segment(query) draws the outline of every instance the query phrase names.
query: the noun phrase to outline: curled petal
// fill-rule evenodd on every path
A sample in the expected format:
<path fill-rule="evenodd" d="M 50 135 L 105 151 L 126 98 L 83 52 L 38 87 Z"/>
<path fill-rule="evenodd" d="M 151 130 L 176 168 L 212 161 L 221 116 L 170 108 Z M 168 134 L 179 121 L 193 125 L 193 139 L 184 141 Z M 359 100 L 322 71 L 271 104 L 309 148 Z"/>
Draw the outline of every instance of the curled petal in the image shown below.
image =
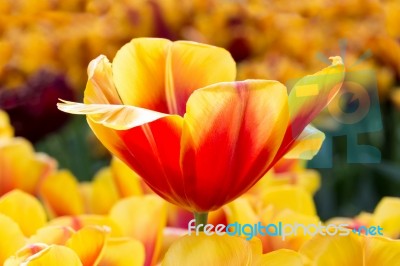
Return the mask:
<path fill-rule="evenodd" d="M 5 261 L 4 266 L 18 266 L 23 265 L 23 263 L 27 261 L 31 256 L 49 247 L 47 245 L 43 243 L 33 243 L 35 244 L 30 244 L 25 246 L 17 251 L 14 255 L 10 257 Z"/>
<path fill-rule="evenodd" d="M 83 265 L 84 266 L 88 266 L 97 265 L 101 258 L 104 247 L 106 242 L 108 231 L 106 227 L 93 226 L 89 226 L 83 228 L 75 233 L 66 243 L 66 246 L 72 249 L 79 257 Z"/>
<path fill-rule="evenodd" d="M 325 108 L 338 92 L 344 79 L 345 71 L 341 57 L 332 57 L 332 65 L 312 75 L 307 76 L 301 79 L 295 84 L 290 93 L 288 98 L 289 102 L 290 123 L 287 129 L 281 146 L 276 157 L 275 162 L 279 159 L 292 148 L 294 142 L 303 131 L 306 126 Z"/>
<path fill-rule="evenodd" d="M 111 237 L 118 237 L 122 236 L 121 228 L 118 226 L 114 220 L 107 216 L 97 215 L 81 215 L 77 216 L 65 216 L 56 218 L 51 220 L 48 224 L 50 226 L 54 226 L 69 227 L 77 231 L 88 226 L 99 226 L 107 229 Z"/>
<path fill-rule="evenodd" d="M 22 265 L 31 266 L 53 265 L 68 266 L 83 266 L 78 256 L 70 249 L 64 246 L 52 245 L 44 249 L 29 257 L 23 261 Z"/>
<path fill-rule="evenodd" d="M 168 115 L 164 113 L 161 113 L 133 106 L 101 104 L 85 104 L 63 101 L 63 103 L 58 103 L 57 106 L 62 111 L 73 114 L 77 114 L 88 115 L 88 118 L 94 122 L 117 130 L 124 130 L 139 126 L 159 119 Z"/>
<path fill-rule="evenodd" d="M 88 82 L 85 90 L 84 97 L 84 103 L 91 104 L 122 104 L 122 102 L 115 87 L 112 75 L 112 68 L 110 63 L 108 59 L 103 55 L 102 55 L 91 61 L 88 67 Z"/>
<path fill-rule="evenodd" d="M 292 89 L 289 95 L 289 105 L 291 122 L 292 136 L 295 139 L 311 121 L 325 108 L 338 92 L 342 84 L 345 74 L 344 64 L 339 56 L 329 58 L 332 60 L 332 65 L 312 75 L 307 76 L 299 80 Z"/>
<path fill-rule="evenodd" d="M 53 244 L 60 245 L 64 245 L 67 241 L 75 232 L 71 227 L 67 226 L 45 226 L 37 231 L 35 235 L 31 236 L 28 241 L 28 242 L 33 244 L 36 243 L 43 243 L 49 245 Z"/>
<path fill-rule="evenodd" d="M 297 138 L 292 145 L 290 149 L 284 156 L 285 159 L 300 159 L 309 160 L 313 158 L 318 152 L 325 138 L 325 134 L 324 133 L 309 125 L 303 131 Z"/>

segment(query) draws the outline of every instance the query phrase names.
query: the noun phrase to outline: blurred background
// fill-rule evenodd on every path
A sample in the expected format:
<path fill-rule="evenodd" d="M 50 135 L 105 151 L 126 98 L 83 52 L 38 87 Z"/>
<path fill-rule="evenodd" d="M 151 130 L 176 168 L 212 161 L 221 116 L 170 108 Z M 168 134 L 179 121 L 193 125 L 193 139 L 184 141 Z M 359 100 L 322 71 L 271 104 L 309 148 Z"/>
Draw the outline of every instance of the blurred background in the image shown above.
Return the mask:
<path fill-rule="evenodd" d="M 329 64 L 328 56 L 341 55 L 345 62 L 347 74 L 342 92 L 324 113 L 314 121 L 315 126 L 326 133 L 327 138 L 319 154 L 308 166 L 317 169 L 321 175 L 321 187 L 315 196 L 319 215 L 324 220 L 333 216 L 354 216 L 362 210 L 371 211 L 382 196 L 400 196 L 400 1 L 352 0 L 273 1 L 261 0 L 97 0 L 1 0 L 0 5 L 0 108 L 8 113 L 16 135 L 29 139 L 38 151 L 45 152 L 58 160 L 60 167 L 70 169 L 81 181 L 90 180 L 101 167 L 109 164 L 110 156 L 92 134 L 83 117 L 71 116 L 57 110 L 56 103 L 58 98 L 81 101 L 87 78 L 86 69 L 89 61 L 103 53 L 111 60 L 121 46 L 136 37 L 161 37 L 173 40 L 186 39 L 224 47 L 231 52 L 238 65 L 237 79 L 257 78 L 278 80 L 290 87 L 302 76 L 314 73 Z"/>

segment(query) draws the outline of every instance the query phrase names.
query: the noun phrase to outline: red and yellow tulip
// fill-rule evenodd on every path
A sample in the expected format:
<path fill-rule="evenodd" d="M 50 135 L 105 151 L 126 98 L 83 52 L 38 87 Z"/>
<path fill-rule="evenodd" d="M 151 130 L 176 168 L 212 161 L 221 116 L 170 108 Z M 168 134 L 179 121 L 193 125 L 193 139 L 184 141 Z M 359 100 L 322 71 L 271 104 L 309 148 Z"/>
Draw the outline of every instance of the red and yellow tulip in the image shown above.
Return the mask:
<path fill-rule="evenodd" d="M 84 104 L 67 102 L 57 104 L 60 110 L 75 114 L 86 114 L 88 122 L 95 134 L 110 151 L 137 172 L 151 189 L 166 200 L 191 211 L 202 213 L 214 210 L 231 201 L 247 191 L 281 158 L 311 158 L 318 150 L 324 137 L 323 133 L 308 125 L 312 120 L 329 102 L 339 90 L 344 76 L 344 67 L 339 57 L 334 57 L 332 65 L 313 75 L 299 81 L 288 96 L 285 86 L 278 82 L 265 80 L 249 80 L 235 82 L 235 63 L 228 52 L 220 48 L 187 41 L 170 42 L 164 39 L 141 38 L 133 40 L 121 48 L 111 64 L 106 57 L 100 56 L 91 62 L 88 68 L 89 78 L 85 92 Z"/>

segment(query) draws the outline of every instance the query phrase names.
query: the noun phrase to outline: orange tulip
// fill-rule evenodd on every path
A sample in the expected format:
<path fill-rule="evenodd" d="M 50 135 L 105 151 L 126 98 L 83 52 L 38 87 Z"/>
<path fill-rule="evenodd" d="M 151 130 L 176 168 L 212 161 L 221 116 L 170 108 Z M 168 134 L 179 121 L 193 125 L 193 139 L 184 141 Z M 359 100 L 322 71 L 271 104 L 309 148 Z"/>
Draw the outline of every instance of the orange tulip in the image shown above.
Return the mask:
<path fill-rule="evenodd" d="M 74 114 L 86 114 L 88 122 L 95 134 L 110 151 L 137 172 L 156 193 L 168 201 L 191 211 L 202 213 L 216 209 L 240 196 L 250 188 L 282 157 L 295 158 L 311 158 L 318 150 L 324 136 L 321 132 L 307 125 L 329 102 L 340 88 L 344 74 L 344 68 L 340 57 L 334 57 L 332 65 L 314 75 L 306 77 L 299 81 L 288 96 L 286 87 L 277 81 L 259 80 L 235 81 L 235 63 L 229 53 L 222 48 L 186 41 L 173 42 L 163 39 L 141 38 L 133 40 L 121 48 L 111 64 L 105 56 L 100 56 L 91 62 L 88 68 L 89 78 L 85 92 L 84 104 L 67 102 L 57 104 L 60 110 Z"/>

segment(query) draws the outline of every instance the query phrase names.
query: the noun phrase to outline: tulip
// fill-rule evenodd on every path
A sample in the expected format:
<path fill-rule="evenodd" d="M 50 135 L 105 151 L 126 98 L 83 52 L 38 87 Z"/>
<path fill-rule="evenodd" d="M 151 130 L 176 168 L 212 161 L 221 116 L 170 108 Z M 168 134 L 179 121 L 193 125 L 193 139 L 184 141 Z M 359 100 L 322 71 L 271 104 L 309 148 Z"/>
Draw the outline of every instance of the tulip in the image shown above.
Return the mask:
<path fill-rule="evenodd" d="M 334 57 L 332 65 L 313 75 L 300 79 L 288 96 L 286 87 L 277 81 L 259 80 L 235 81 L 235 62 L 226 50 L 208 45 L 185 41 L 170 42 L 164 39 L 140 38 L 133 40 L 121 48 L 111 64 L 105 56 L 100 56 L 91 62 L 88 68 L 89 77 L 85 93 L 84 104 L 65 101 L 57 105 L 60 110 L 74 114 L 85 114 L 91 128 L 107 149 L 138 173 L 152 190 L 166 200 L 195 213 L 198 220 L 204 222 L 209 211 L 215 210 L 246 192 L 282 157 L 310 159 L 317 152 L 324 138 L 323 133 L 308 125 L 317 114 L 326 106 L 339 90 L 344 76 L 344 68 L 340 57 Z"/>
<path fill-rule="evenodd" d="M 353 218 L 336 217 L 329 220 L 327 223 L 340 224 L 347 224 L 350 229 L 356 229 L 361 231 L 359 232 L 368 234 L 368 232 L 365 232 L 364 228 L 368 228 L 372 226 L 379 226 L 383 228 L 382 234 L 387 237 L 398 239 L 400 236 L 400 230 L 399 226 L 400 222 L 400 198 L 396 197 L 383 197 L 380 201 L 375 208 L 373 213 L 363 212 Z"/>
<path fill-rule="evenodd" d="M 198 236 L 193 235 L 183 237 L 173 243 L 167 252 L 161 265 L 163 266 L 178 265 L 249 265 L 257 266 L 260 265 L 286 265 L 303 266 L 303 260 L 300 254 L 294 251 L 283 249 L 262 255 L 261 248 L 261 242 L 255 238 L 251 241 L 247 241 L 243 238 L 224 235 L 221 236 L 215 235 L 208 236 L 200 233 Z"/>
<path fill-rule="evenodd" d="M 14 189 L 19 189 L 32 194 L 37 194 L 39 185 L 49 174 L 53 172 L 57 164 L 55 160 L 43 153 L 36 153 L 31 143 L 26 139 L 19 137 L 14 137 L 14 130 L 10 123 L 8 115 L 4 111 L 0 110 L 0 192 L 0 196 Z"/>
<path fill-rule="evenodd" d="M 308 241 L 300 248 L 299 253 L 309 260 L 314 265 L 341 265 L 345 266 L 356 265 L 363 265 L 368 266 L 379 265 L 386 266 L 397 265 L 400 259 L 400 255 L 399 251 L 400 247 L 400 241 L 377 236 L 367 236 L 350 233 L 349 235 L 345 236 L 336 235 L 332 236 L 323 236 L 318 234 Z"/>
<path fill-rule="evenodd" d="M 0 138 L 8 138 L 13 136 L 14 134 L 14 130 L 11 125 L 10 122 L 9 118 L 6 112 L 5 112 L 0 109 Z"/>

